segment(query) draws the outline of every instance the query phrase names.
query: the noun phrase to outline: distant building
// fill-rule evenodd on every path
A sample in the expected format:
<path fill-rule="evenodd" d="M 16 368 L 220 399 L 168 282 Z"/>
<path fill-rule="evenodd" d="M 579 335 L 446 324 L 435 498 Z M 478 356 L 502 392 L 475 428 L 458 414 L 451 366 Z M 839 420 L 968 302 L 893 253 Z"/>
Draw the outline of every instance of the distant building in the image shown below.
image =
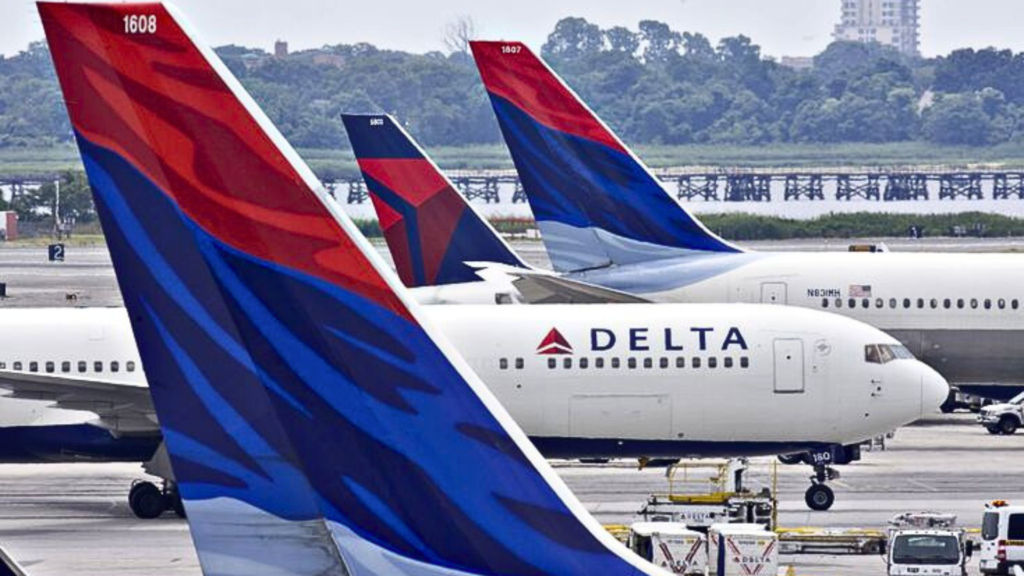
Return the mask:
<path fill-rule="evenodd" d="M 841 0 L 842 12 L 841 22 L 834 28 L 833 39 L 840 40 L 862 42 L 875 42 L 892 47 L 907 55 L 919 55 L 919 8 L 920 0 Z"/>
<path fill-rule="evenodd" d="M 280 58 L 286 58 L 289 54 L 289 49 L 287 41 L 277 40 L 274 46 L 274 53 L 275 57 Z"/>
<path fill-rule="evenodd" d="M 785 67 L 791 68 L 797 70 L 809 70 L 813 69 L 814 63 L 813 57 L 795 56 L 782 56 L 780 60 L 780 64 Z"/>

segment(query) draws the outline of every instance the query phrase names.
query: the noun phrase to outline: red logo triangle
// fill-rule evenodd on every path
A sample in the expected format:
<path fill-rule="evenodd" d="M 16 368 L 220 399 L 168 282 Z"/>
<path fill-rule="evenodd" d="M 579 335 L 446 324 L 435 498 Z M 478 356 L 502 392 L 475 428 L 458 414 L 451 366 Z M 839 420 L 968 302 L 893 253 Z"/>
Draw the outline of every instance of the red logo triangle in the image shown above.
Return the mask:
<path fill-rule="evenodd" d="M 537 348 L 537 353 L 541 355 L 550 355 L 573 354 L 573 348 L 556 328 L 552 328 L 544 338 Z"/>

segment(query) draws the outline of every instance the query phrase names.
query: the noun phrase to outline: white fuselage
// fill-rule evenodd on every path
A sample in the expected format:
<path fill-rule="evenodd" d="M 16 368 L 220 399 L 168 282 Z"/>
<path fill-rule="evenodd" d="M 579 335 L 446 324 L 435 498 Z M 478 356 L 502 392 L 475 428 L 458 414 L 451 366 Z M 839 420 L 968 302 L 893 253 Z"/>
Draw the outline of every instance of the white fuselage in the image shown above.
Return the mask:
<path fill-rule="evenodd" d="M 688 256 L 567 274 L 567 278 L 637 295 L 662 303 L 753 303 L 782 304 L 831 312 L 859 320 L 885 331 L 902 342 L 921 360 L 936 369 L 952 383 L 969 386 L 978 393 L 1009 399 L 1024 382 L 1024 255 L 979 253 L 752 252 L 748 253 Z M 421 295 L 435 302 L 466 303 L 493 301 L 495 292 L 508 292 L 507 284 L 479 282 L 472 291 L 469 285 L 439 287 Z"/>
<path fill-rule="evenodd" d="M 896 344 L 895 340 L 866 325 L 832 315 L 768 306 L 623 304 L 617 305 L 481 306 L 437 306 L 424 309 L 544 453 L 550 456 L 672 456 L 775 453 L 824 444 L 850 444 L 893 429 L 934 410 L 945 396 L 946 384 L 934 371 L 913 359 L 874 364 L 865 361 L 866 344 Z M 0 369 L 97 379 L 144 387 L 146 381 L 124 309 L 0 310 Z M 0 407 L 0 425 L 19 417 Z M 553 328 L 562 338 L 550 338 Z"/>

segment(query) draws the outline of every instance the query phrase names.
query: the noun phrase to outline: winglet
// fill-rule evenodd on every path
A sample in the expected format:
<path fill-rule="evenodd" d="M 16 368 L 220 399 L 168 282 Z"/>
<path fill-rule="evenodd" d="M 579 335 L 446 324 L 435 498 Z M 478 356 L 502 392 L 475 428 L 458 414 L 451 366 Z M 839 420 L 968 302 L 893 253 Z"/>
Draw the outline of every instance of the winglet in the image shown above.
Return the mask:
<path fill-rule="evenodd" d="M 343 114 L 342 118 L 379 221 L 400 277 L 408 288 L 479 281 L 473 269 L 466 265 L 466 261 L 481 260 L 523 268 L 527 267 L 490 225 L 468 202 L 395 120 L 387 115 L 355 115 Z"/>
<path fill-rule="evenodd" d="M 559 271 L 572 271 L 617 264 L 627 264 L 703 252 L 737 252 L 741 250 L 712 233 L 676 202 L 652 173 L 552 70 L 526 46 L 520 42 L 474 41 L 470 46 L 553 264 Z"/>
<path fill-rule="evenodd" d="M 624 549 L 591 518 L 467 364 L 425 320 L 401 284 L 351 222 L 323 193 L 309 171 L 209 48 L 197 42 L 181 17 L 161 3 L 74 4 L 40 3 L 39 8 L 178 485 L 203 571 L 209 576 L 239 574 L 466 576 L 473 574 L 666 574 Z"/>

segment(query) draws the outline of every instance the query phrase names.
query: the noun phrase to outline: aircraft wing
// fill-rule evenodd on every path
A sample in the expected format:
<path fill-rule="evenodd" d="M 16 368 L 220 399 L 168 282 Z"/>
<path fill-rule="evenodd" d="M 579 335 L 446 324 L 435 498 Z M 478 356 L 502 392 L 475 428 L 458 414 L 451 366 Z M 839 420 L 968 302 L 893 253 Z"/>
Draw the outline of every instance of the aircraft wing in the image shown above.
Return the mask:
<path fill-rule="evenodd" d="M 574 303 L 578 304 L 599 303 L 649 303 L 649 300 L 627 293 L 565 278 L 557 274 L 544 270 L 519 268 L 502 264 L 486 262 L 465 262 L 469 266 L 475 268 L 477 275 L 486 281 L 497 284 L 510 283 L 518 292 L 523 302 L 530 304 L 558 304 Z"/>
<path fill-rule="evenodd" d="M 9 398 L 52 401 L 57 408 L 93 412 L 99 416 L 98 426 L 120 433 L 159 431 L 148 388 L 144 386 L 91 378 L 82 378 L 48 374 L 29 373 L 0 370 L 0 389 L 10 390 Z"/>

